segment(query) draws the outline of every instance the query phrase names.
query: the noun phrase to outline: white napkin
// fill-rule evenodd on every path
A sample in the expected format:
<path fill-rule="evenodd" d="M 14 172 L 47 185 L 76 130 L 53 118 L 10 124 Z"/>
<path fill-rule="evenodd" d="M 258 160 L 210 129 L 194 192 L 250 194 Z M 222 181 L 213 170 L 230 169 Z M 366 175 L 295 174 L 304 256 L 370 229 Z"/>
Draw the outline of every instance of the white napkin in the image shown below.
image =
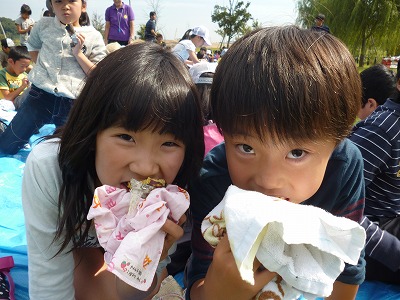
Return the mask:
<path fill-rule="evenodd" d="M 212 210 L 202 223 L 202 231 L 205 238 L 211 245 L 215 246 L 224 233 L 225 222 L 231 248 L 242 279 L 254 285 L 253 264 L 255 257 L 271 272 L 276 272 L 283 278 L 282 283 L 286 290 L 284 299 L 293 299 L 302 293 L 306 298 L 325 297 L 331 294 L 334 282 L 343 270 L 345 262 L 356 265 L 365 242 L 365 231 L 358 223 L 346 218 L 335 216 L 317 207 L 306 205 L 295 204 L 281 199 L 267 196 L 257 192 L 243 190 L 231 185 L 220 204 Z M 290 293 L 287 289 L 294 289 Z"/>

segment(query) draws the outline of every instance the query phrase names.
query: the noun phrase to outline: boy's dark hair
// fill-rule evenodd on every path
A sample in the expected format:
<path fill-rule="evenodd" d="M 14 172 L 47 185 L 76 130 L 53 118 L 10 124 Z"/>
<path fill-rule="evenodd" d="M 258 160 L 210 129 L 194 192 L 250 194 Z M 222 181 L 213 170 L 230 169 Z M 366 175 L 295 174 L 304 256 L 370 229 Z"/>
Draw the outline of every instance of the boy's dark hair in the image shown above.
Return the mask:
<path fill-rule="evenodd" d="M 61 252 L 72 240 L 74 247 L 84 244 L 91 222 L 86 219 L 93 197 L 93 184 L 97 178 L 95 167 L 96 138 L 98 133 L 112 126 L 120 126 L 128 130 L 135 131 L 147 129 L 161 133 L 170 133 L 185 144 L 185 159 L 174 181 L 179 186 L 184 187 L 198 175 L 204 155 L 204 139 L 202 125 L 202 117 L 197 90 L 186 67 L 169 51 L 153 43 L 140 43 L 114 51 L 97 64 L 97 67 L 92 70 L 79 96 L 75 101 L 66 124 L 55 136 L 61 138 L 59 161 L 63 180 L 59 197 L 59 225 L 55 239 L 62 237 L 65 233 L 66 239 L 61 241 Z M 121 72 L 125 75 L 120 77 Z"/>
<path fill-rule="evenodd" d="M 270 138 L 277 142 L 299 141 L 321 139 L 339 141 L 348 136 L 360 106 L 361 90 L 360 78 L 353 57 L 342 42 L 330 34 L 299 28 L 294 26 L 264 28 L 254 31 L 236 41 L 222 58 L 215 73 L 210 97 L 213 117 L 219 128 L 225 135 L 255 133 L 262 140 Z"/>
<path fill-rule="evenodd" d="M 22 14 L 27 13 L 29 15 L 33 14 L 32 13 L 30 6 L 26 5 L 28 4 L 24 4 L 21 6 L 20 13 Z"/>
<path fill-rule="evenodd" d="M 378 64 L 365 69 L 360 74 L 362 85 L 362 107 L 364 107 L 367 102 L 369 98 L 374 98 L 378 105 L 384 104 L 387 99 L 395 92 L 396 88 L 395 78 L 393 73 L 384 64 Z"/>
<path fill-rule="evenodd" d="M 14 46 L 13 48 L 12 46 L 8 55 L 8 58 L 13 60 L 15 62 L 21 59 L 27 59 L 31 60 L 31 57 L 26 47 L 24 46 Z"/>
<path fill-rule="evenodd" d="M 151 17 L 152 17 L 157 14 L 156 13 L 155 11 L 151 11 L 149 15 Z"/>

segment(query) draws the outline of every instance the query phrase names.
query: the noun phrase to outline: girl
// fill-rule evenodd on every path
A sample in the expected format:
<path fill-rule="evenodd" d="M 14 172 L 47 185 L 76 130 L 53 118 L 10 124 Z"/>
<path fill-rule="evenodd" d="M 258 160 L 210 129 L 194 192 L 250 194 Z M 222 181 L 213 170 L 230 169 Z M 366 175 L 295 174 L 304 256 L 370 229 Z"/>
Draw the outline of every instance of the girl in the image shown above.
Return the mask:
<path fill-rule="evenodd" d="M 180 60 L 188 65 L 192 65 L 200 62 L 195 52 L 196 48 L 200 47 L 204 45 L 211 46 L 211 43 L 209 37 L 209 33 L 207 28 L 203 26 L 199 26 L 192 29 L 187 30 L 179 42 L 172 50 L 172 51 Z"/>
<path fill-rule="evenodd" d="M 47 123 L 53 123 L 57 126 L 63 125 L 73 102 L 79 93 L 84 78 L 94 66 L 98 62 L 107 54 L 101 34 L 91 26 L 80 27 L 87 23 L 86 4 L 85 0 L 72 1 L 68 0 L 52 0 L 52 5 L 56 18 L 43 18 L 36 24 L 31 33 L 27 46 L 35 66 L 29 74 L 29 79 L 32 84 L 32 88 L 24 103 L 10 124 L 0 138 L 0 152 L 7 154 L 14 154 L 27 143 L 31 135 Z M 76 29 L 77 34 L 71 34 Z M 70 29 L 70 34 L 66 28 Z"/>
<path fill-rule="evenodd" d="M 23 202 L 26 224 L 28 244 L 30 295 L 32 299 L 54 299 L 54 294 L 59 299 L 143 299 L 156 289 L 158 276 L 153 279 L 153 284 L 147 292 L 138 291 L 116 278 L 112 273 L 103 271 L 103 250 L 99 247 L 92 223 L 86 219 L 91 205 L 95 188 L 105 184 L 118 187 L 125 186 L 130 179 L 142 180 L 148 177 L 165 180 L 167 184 L 173 183 L 184 188 L 196 175 L 201 165 L 204 149 L 201 112 L 196 89 L 185 67 L 169 52 L 152 43 L 142 43 L 120 49 L 108 55 L 91 73 L 80 95 L 74 105 L 66 125 L 50 138 L 34 147 L 27 160 L 23 181 Z M 167 257 L 167 249 L 184 233 L 180 226 L 167 220 L 162 228 L 167 234 L 161 261 Z"/>
<path fill-rule="evenodd" d="M 21 7 L 20 12 L 20 17 L 15 20 L 15 24 L 17 28 L 17 30 L 20 35 L 20 45 L 22 46 L 26 46 L 27 40 L 32 29 L 34 24 L 34 20 L 29 17 L 32 13 L 31 9 L 27 4 L 23 4 Z"/>

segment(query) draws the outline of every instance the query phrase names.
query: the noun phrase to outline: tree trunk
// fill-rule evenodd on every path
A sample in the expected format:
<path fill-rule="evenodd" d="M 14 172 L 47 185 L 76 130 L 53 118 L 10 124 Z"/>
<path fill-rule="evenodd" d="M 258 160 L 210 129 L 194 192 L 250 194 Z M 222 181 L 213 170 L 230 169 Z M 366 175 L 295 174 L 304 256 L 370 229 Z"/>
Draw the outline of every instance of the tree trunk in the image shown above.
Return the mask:
<path fill-rule="evenodd" d="M 362 37 L 361 51 L 359 63 L 359 67 L 363 67 L 364 66 L 364 62 L 366 54 L 366 41 L 367 39 L 365 35 L 365 32 L 363 32 Z"/>

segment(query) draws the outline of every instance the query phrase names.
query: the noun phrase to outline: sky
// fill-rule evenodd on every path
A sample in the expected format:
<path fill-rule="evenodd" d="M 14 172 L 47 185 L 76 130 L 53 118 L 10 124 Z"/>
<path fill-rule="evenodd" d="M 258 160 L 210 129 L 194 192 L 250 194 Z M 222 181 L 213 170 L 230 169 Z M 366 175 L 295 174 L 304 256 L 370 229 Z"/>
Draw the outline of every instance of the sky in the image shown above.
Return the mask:
<path fill-rule="evenodd" d="M 186 30 L 200 25 L 204 25 L 209 29 L 211 41 L 214 43 L 220 42 L 221 38 L 215 31 L 219 28 L 216 23 L 212 23 L 211 18 L 215 5 L 228 6 L 229 0 L 203 0 L 199 1 L 191 0 L 158 0 L 159 7 L 157 25 L 156 29 L 164 35 L 164 39 L 169 40 L 180 39 Z M 295 8 L 296 0 L 242 0 L 251 3 L 248 9 L 254 19 L 260 22 L 264 26 L 295 24 L 297 13 Z M 19 15 L 20 8 L 22 4 L 27 4 L 31 7 L 32 13 L 32 17 L 35 21 L 39 20 L 43 12 L 46 8 L 44 0 L 0 0 L 0 17 L 6 17 L 15 20 Z M 149 13 L 152 9 L 151 3 L 157 3 L 157 1 L 145 0 L 125 0 L 125 4 L 130 4 L 134 10 L 135 16 L 135 32 L 141 24 L 145 24 L 149 18 Z M 95 12 L 104 19 L 104 13 L 107 7 L 113 4 L 113 0 L 87 0 L 87 10 L 90 18 Z"/>

